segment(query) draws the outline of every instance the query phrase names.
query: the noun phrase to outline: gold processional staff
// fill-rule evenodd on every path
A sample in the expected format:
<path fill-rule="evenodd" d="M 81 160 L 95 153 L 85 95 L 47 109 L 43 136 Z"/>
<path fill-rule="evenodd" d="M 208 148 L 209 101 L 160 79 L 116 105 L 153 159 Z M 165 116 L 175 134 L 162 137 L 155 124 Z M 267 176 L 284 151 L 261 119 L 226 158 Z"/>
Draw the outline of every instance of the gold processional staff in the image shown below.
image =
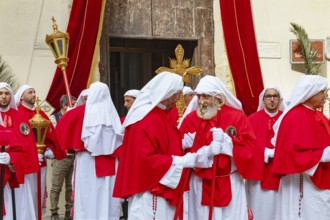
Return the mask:
<path fill-rule="evenodd" d="M 178 44 L 174 51 L 175 51 L 175 53 L 176 59 L 169 58 L 170 60 L 170 68 L 166 67 L 160 67 L 155 71 L 157 74 L 165 71 L 174 73 L 179 75 L 182 76 L 183 82 L 186 83 L 190 82 L 189 74 L 190 75 L 199 75 L 204 70 L 200 67 L 196 66 L 189 67 L 190 65 L 190 59 L 188 59 L 184 58 L 184 49 L 181 44 Z M 178 110 L 178 120 L 177 122 L 179 123 L 183 115 L 183 112 L 185 107 L 183 95 L 181 95 L 180 98 L 176 104 L 176 106 Z"/>

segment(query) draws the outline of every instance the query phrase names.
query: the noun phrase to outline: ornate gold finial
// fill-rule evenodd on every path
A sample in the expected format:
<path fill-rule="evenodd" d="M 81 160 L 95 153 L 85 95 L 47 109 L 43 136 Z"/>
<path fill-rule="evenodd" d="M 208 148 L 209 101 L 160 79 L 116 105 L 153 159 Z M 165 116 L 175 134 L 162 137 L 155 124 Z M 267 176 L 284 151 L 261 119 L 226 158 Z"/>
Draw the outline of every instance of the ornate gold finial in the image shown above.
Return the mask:
<path fill-rule="evenodd" d="M 183 82 L 186 83 L 190 81 L 189 78 L 189 74 L 195 75 L 199 75 L 203 70 L 202 68 L 197 66 L 189 67 L 190 65 L 190 59 L 185 59 L 184 56 L 184 49 L 181 44 L 178 44 L 176 48 L 175 49 L 175 53 L 176 59 L 173 59 L 169 58 L 170 60 L 170 68 L 166 67 L 161 67 L 159 68 L 155 71 L 157 74 L 165 71 L 174 73 L 179 75 L 182 76 Z M 183 115 L 183 114 L 185 107 L 183 95 L 181 95 L 180 98 L 176 104 L 177 110 L 178 108 L 178 113 L 179 117 L 178 122 L 179 123 Z"/>
<path fill-rule="evenodd" d="M 58 32 L 58 27 L 56 23 L 56 21 L 53 15 L 52 18 L 53 25 L 52 25 L 54 32 Z"/>
<path fill-rule="evenodd" d="M 68 55 L 68 51 L 69 35 L 70 34 L 59 31 L 54 17 L 52 17 L 53 26 L 52 24 L 52 26 L 54 31 L 52 34 L 48 35 L 46 33 L 46 37 L 45 40 L 47 44 L 51 50 L 55 58 L 55 62 L 58 66 L 60 68 L 65 70 L 68 64 L 69 60 Z"/>
<path fill-rule="evenodd" d="M 197 66 L 189 67 L 190 65 L 190 59 L 184 59 L 184 49 L 181 44 L 178 44 L 176 48 L 175 49 L 175 53 L 176 59 L 173 59 L 169 58 L 170 60 L 170 67 L 172 68 L 162 67 L 159 68 L 155 71 L 157 74 L 166 71 L 178 74 L 182 76 L 185 83 L 189 82 L 189 74 L 195 75 L 199 75 L 203 70 L 202 68 Z"/>

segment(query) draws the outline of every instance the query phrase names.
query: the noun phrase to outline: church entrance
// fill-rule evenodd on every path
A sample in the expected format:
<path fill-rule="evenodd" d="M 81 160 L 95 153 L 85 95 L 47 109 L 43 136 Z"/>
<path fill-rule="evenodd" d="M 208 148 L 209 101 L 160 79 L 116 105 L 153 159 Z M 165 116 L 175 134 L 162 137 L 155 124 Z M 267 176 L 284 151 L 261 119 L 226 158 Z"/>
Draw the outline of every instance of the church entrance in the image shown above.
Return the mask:
<path fill-rule="evenodd" d="M 123 106 L 123 96 L 126 91 L 130 89 L 141 89 L 155 74 L 155 70 L 162 66 L 169 67 L 169 58 L 175 58 L 174 50 L 178 44 L 182 45 L 185 51 L 184 58 L 190 58 L 193 62 L 194 51 L 198 44 L 198 40 L 176 40 L 154 39 L 138 39 L 118 38 L 110 37 L 110 85 L 111 95 L 119 115 L 122 116 L 126 115 L 126 110 Z"/>

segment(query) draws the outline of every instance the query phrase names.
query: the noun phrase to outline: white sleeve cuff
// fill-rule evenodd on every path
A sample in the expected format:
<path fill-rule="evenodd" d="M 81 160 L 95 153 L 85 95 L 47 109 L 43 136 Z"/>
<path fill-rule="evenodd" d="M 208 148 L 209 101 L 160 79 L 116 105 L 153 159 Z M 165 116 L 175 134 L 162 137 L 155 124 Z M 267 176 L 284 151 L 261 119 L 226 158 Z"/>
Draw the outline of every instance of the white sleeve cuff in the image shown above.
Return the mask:
<path fill-rule="evenodd" d="M 172 164 L 170 168 L 165 174 L 160 181 L 161 184 L 173 189 L 175 189 L 178 185 L 181 178 L 182 173 L 183 169 L 183 160 L 180 159 L 183 157 L 173 156 L 173 160 Z"/>

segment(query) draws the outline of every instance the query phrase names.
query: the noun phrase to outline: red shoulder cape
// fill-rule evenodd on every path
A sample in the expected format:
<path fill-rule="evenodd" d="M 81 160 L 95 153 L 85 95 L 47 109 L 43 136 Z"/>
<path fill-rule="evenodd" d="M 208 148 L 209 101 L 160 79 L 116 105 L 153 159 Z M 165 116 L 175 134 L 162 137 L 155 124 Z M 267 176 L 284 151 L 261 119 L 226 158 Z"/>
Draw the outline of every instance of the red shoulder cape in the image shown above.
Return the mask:
<path fill-rule="evenodd" d="M 81 139 L 83 122 L 85 111 L 85 105 L 81 105 L 69 111 L 61 117 L 57 124 L 56 129 L 58 140 L 60 145 L 62 149 L 72 149 L 78 151 L 86 151 L 85 146 L 84 148 L 84 143 Z M 102 155 L 95 157 L 95 163 L 96 175 L 99 177 L 106 176 L 110 176 L 115 174 L 115 157 L 112 155 Z"/>
<path fill-rule="evenodd" d="M 233 146 L 233 158 L 238 171 L 244 178 L 251 179 L 261 180 L 263 169 L 263 154 L 256 147 L 256 139 L 252 128 L 246 116 L 243 112 L 227 106 L 223 106 L 221 110 L 218 112 L 217 116 L 210 120 L 201 120 L 197 115 L 196 111 L 190 113 L 184 120 L 181 125 L 180 130 L 182 137 L 185 133 L 192 132 L 196 132 L 195 140 L 192 151 L 196 151 L 201 147 L 209 145 L 212 140 L 212 134 L 210 129 L 214 127 L 222 128 L 224 131 L 231 126 L 235 128 L 237 132 L 237 137 L 232 136 Z M 229 175 L 231 167 L 231 157 L 220 153 L 217 160 L 217 176 L 223 176 L 220 178 L 216 178 L 216 182 L 214 200 L 213 204 L 216 206 L 221 207 L 227 206 L 231 200 L 231 185 Z M 195 169 L 195 173 L 203 179 L 203 184 L 202 205 L 210 205 L 212 196 L 211 193 L 211 188 L 213 176 L 213 167 L 206 169 Z"/>
<path fill-rule="evenodd" d="M 48 127 L 45 141 L 45 145 L 50 148 L 53 152 L 56 158 L 56 159 L 60 160 L 66 157 L 67 157 L 65 150 L 63 149 L 59 146 L 56 134 L 55 128 L 51 122 Z M 25 107 L 26 106 L 20 105 L 18 107 L 18 111 L 24 114 L 28 119 L 29 121 L 36 113 L 36 111 Z M 45 119 L 49 121 L 50 121 L 49 117 L 42 111 L 40 111 L 41 116 Z"/>
<path fill-rule="evenodd" d="M 170 204 L 176 204 L 177 200 L 176 195 L 181 185 L 174 190 L 158 183 L 172 165 L 172 155 L 182 155 L 182 151 L 180 135 L 175 123 L 171 119 L 170 115 L 156 106 L 151 112 L 146 115 L 143 119 L 127 127 L 125 131 L 123 142 L 120 152 L 118 170 L 113 194 L 115 197 L 126 198 L 133 195 L 147 191 L 160 196 L 169 200 Z"/>
<path fill-rule="evenodd" d="M 9 153 L 11 158 L 10 163 L 14 165 L 15 169 L 15 173 L 11 173 L 15 175 L 15 178 L 10 178 L 15 181 L 14 186 L 17 183 L 21 184 L 24 183 L 24 175 L 37 172 L 40 170 L 38 158 L 37 153 L 36 145 L 32 130 L 29 124 L 24 115 L 14 109 L 10 109 L 6 114 L 10 115 L 12 124 L 9 128 L 5 128 L 11 130 L 11 137 L 9 147 L 6 151 Z M 20 131 L 20 126 L 24 124 L 30 128 L 30 133 L 26 135 Z M 5 176 L 5 181 L 7 181 L 10 175 L 9 171 L 6 167 Z"/>
<path fill-rule="evenodd" d="M 271 140 L 274 135 L 273 125 L 277 120 L 283 112 L 279 111 L 277 115 L 271 118 L 265 111 L 266 110 L 262 110 L 252 114 L 248 117 L 251 124 L 253 128 L 257 138 L 257 147 L 263 152 L 266 147 L 272 149 L 275 147 L 271 144 Z M 271 190 L 279 190 L 280 176 L 273 173 L 272 172 L 273 160 L 274 159 L 270 158 L 268 163 L 264 165 L 263 179 L 261 181 L 261 188 Z"/>
<path fill-rule="evenodd" d="M 329 123 L 325 116 L 302 105 L 298 105 L 287 113 L 283 119 L 279 128 L 275 149 L 275 153 L 273 167 L 273 172 L 284 175 L 291 174 L 302 173 L 316 165 L 320 161 L 324 148 L 330 145 L 330 137 L 323 122 Z M 311 179 L 316 186 L 321 189 L 330 189 L 330 163 L 319 163 L 318 167 Z"/>

